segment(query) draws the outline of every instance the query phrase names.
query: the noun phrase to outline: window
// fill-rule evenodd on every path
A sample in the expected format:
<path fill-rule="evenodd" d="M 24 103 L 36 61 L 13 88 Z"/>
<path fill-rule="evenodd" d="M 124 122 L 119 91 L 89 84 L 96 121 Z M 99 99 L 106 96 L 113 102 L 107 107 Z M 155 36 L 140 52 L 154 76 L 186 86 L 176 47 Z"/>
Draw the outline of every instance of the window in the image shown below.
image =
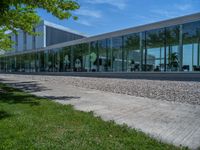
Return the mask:
<path fill-rule="evenodd" d="M 193 22 L 195 23 L 191 23 L 185 24 L 183 26 L 183 58 L 182 67 L 182 71 L 200 71 L 200 22 Z"/>
<path fill-rule="evenodd" d="M 140 42 L 140 37 L 139 33 L 135 33 L 135 34 L 128 35 L 124 37 L 124 70 L 128 72 L 139 71 L 141 70 L 141 59 Z"/>
<path fill-rule="evenodd" d="M 17 52 L 18 50 L 18 34 L 15 34 L 15 46 Z"/>
<path fill-rule="evenodd" d="M 90 55 L 89 53 L 90 61 L 90 70 L 91 72 L 95 72 L 99 71 L 99 66 L 98 51 L 98 42 L 96 41 L 92 42 L 90 44 Z"/>
<path fill-rule="evenodd" d="M 102 72 L 110 71 L 112 69 L 111 60 L 112 57 L 111 56 L 110 41 L 110 39 L 107 39 L 99 41 L 98 42 L 99 58 L 99 71 Z"/>
<path fill-rule="evenodd" d="M 78 72 L 82 72 L 83 63 L 82 56 L 82 45 L 80 44 L 78 45 L 72 46 L 73 61 L 73 71 Z"/>
<path fill-rule="evenodd" d="M 146 41 L 145 58 L 146 60 L 145 65 L 146 71 L 164 71 L 164 49 L 165 51 L 164 43 L 165 39 L 164 38 L 164 29 L 157 29 L 159 30 L 154 30 L 146 32 Z"/>
<path fill-rule="evenodd" d="M 112 39 L 112 54 L 113 70 L 115 72 L 121 72 L 123 69 L 123 64 L 122 49 L 122 37 L 116 37 Z"/>
<path fill-rule="evenodd" d="M 72 71 L 72 60 L 71 51 L 71 47 L 69 46 L 70 47 L 65 47 L 61 49 L 60 54 L 60 65 L 61 71 L 65 72 L 69 72 Z"/>
<path fill-rule="evenodd" d="M 166 71 L 177 71 L 179 70 L 180 60 L 180 55 L 181 55 L 179 51 L 180 47 L 179 46 L 180 36 L 179 38 L 180 31 L 180 27 L 178 26 L 172 26 L 174 27 L 170 27 L 166 28 Z"/>
<path fill-rule="evenodd" d="M 26 32 L 23 32 L 23 49 L 26 50 L 27 50 L 27 36 Z"/>
<path fill-rule="evenodd" d="M 33 39 L 32 44 L 32 49 L 36 49 L 36 36 L 34 35 L 32 35 L 32 41 Z M 33 28 L 33 32 L 36 32 L 36 30 L 37 29 Z"/>

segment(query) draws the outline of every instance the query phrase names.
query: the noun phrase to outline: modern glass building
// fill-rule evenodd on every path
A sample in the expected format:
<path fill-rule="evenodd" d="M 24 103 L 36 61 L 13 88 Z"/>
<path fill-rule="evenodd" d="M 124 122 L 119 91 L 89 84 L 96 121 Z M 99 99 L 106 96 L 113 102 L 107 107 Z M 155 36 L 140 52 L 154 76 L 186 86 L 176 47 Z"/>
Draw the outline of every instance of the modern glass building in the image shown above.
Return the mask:
<path fill-rule="evenodd" d="M 155 23 L 140 26 L 118 31 L 90 37 L 84 38 L 50 46 L 44 48 L 18 52 L 2 55 L 0 57 L 0 71 L 3 72 L 196 72 L 200 71 L 200 13 L 190 15 L 172 19 Z"/>

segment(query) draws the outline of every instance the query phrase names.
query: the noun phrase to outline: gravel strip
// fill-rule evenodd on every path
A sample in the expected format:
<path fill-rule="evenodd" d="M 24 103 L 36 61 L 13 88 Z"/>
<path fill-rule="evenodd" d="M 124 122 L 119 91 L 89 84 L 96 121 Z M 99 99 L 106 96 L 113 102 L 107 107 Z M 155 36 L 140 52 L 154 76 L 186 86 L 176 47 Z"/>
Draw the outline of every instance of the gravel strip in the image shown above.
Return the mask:
<path fill-rule="evenodd" d="M 77 77 L 45 76 L 32 76 L 32 79 L 37 79 L 45 81 L 52 82 L 53 83 L 55 79 L 57 83 L 58 82 L 59 82 L 71 85 L 78 87 L 93 89 L 110 92 L 130 95 L 142 97 L 153 98 L 151 99 L 165 100 L 175 102 L 179 102 L 193 104 L 197 105 L 196 104 L 200 105 L 200 82 L 193 82 L 173 81 L 145 80 L 141 80 L 131 79 L 133 80 L 125 79 L 95 78 L 81 77 Z M 30 78 L 30 75 L 26 77 Z"/>
<path fill-rule="evenodd" d="M 194 82 L 172 81 L 168 81 L 150 80 L 128 79 L 120 79 L 100 78 L 78 77 L 53 76 L 43 76 L 25 75 L 19 76 L 21 75 L 9 75 L 13 77 L 10 78 L 17 78 L 30 79 L 38 81 L 48 82 L 54 84 L 54 82 L 63 84 L 63 83 L 74 86 L 79 87 L 99 90 L 109 92 L 124 94 L 142 97 L 144 97 L 161 100 L 165 100 L 173 102 L 178 102 L 192 104 L 196 105 L 200 105 L 200 82 Z"/>

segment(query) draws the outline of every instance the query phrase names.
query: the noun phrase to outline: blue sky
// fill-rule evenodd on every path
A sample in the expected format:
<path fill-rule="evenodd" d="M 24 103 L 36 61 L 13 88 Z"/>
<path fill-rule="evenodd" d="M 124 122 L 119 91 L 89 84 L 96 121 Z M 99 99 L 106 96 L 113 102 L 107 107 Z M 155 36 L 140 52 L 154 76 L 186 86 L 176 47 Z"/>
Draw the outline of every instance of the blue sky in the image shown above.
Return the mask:
<path fill-rule="evenodd" d="M 76 22 L 72 19 L 68 20 L 60 20 L 43 10 L 38 10 L 38 13 L 41 17 L 43 19 L 59 24 L 86 34 L 90 36 L 118 30 L 135 26 L 149 23 L 176 17 L 194 13 L 200 12 L 200 0 L 77 0 L 81 7 L 78 11 L 72 12 L 80 18 Z"/>

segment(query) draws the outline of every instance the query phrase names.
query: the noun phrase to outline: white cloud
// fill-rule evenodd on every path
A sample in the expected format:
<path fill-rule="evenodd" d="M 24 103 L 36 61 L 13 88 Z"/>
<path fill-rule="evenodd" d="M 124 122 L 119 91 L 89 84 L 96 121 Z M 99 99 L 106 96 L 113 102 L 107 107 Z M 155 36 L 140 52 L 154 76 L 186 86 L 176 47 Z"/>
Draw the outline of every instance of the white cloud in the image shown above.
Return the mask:
<path fill-rule="evenodd" d="M 192 9 L 193 11 L 194 7 L 194 6 L 190 4 L 186 3 L 178 3 L 180 4 L 175 4 L 171 6 L 166 8 L 165 10 L 161 9 L 155 9 L 151 10 L 151 14 L 152 13 L 155 15 L 157 15 L 161 17 L 171 18 L 181 16 L 181 15 L 190 13 Z"/>
<path fill-rule="evenodd" d="M 160 17 L 172 18 L 178 16 L 179 16 L 180 12 L 176 11 L 175 13 L 175 11 L 171 11 L 158 9 L 153 9 L 155 10 L 151 10 L 152 13 L 158 15 Z"/>
<path fill-rule="evenodd" d="M 182 11 L 186 11 L 192 9 L 192 5 L 187 3 L 188 4 L 177 4 L 176 3 L 175 8 Z"/>
<path fill-rule="evenodd" d="M 74 13 L 77 15 L 85 16 L 97 18 L 101 18 L 102 17 L 102 13 L 100 11 L 87 9 L 88 8 L 82 8 L 78 10 Z"/>
<path fill-rule="evenodd" d="M 126 5 L 126 0 L 86 0 L 86 2 L 93 4 L 108 4 L 112 6 L 117 7 L 117 8 L 122 10 L 125 9 L 125 8 L 127 4 Z"/>
<path fill-rule="evenodd" d="M 82 19 L 83 20 L 78 19 L 77 23 L 87 26 L 92 26 L 92 22 L 91 24 L 88 20 L 84 20 Z"/>

